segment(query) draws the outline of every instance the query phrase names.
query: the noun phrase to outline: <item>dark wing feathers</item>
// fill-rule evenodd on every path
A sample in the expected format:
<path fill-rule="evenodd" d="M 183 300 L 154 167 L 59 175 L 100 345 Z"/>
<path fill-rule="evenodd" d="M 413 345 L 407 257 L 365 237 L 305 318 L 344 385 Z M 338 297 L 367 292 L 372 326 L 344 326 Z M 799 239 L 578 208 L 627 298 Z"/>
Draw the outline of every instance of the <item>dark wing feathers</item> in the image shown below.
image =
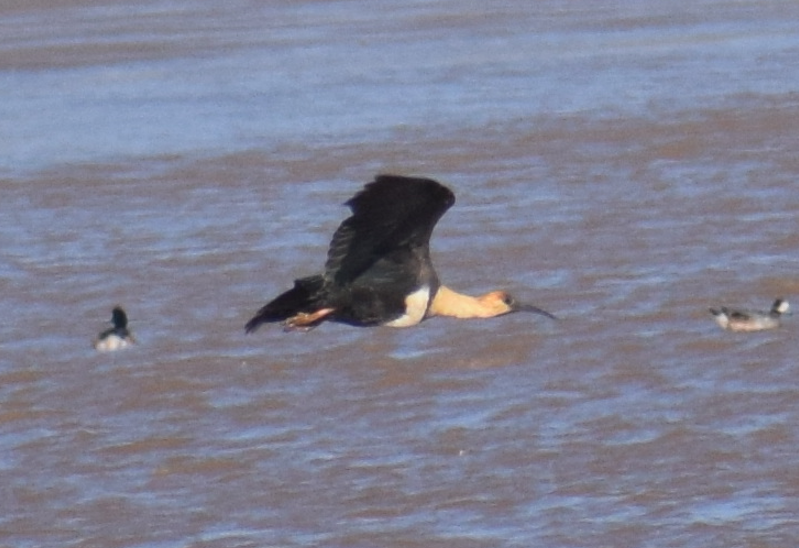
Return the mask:
<path fill-rule="evenodd" d="M 435 224 L 455 201 L 453 193 L 442 185 L 431 179 L 384 175 L 380 175 L 346 203 L 354 213 L 343 222 L 335 232 L 330 245 L 324 274 L 326 281 L 343 285 L 358 277 L 381 257 L 395 249 L 427 246 Z"/>
<path fill-rule="evenodd" d="M 301 312 L 314 312 L 315 301 L 319 298 L 323 285 L 323 277 L 316 275 L 295 280 L 293 288 L 283 293 L 262 307 L 252 319 L 246 324 L 245 329 L 247 333 L 253 332 L 263 323 L 283 321 Z"/>
<path fill-rule="evenodd" d="M 379 323 L 395 312 L 400 313 L 404 308 L 404 296 L 414 289 L 420 277 L 437 283 L 434 272 L 429 264 L 428 245 L 434 226 L 456 199 L 450 190 L 430 179 L 380 175 L 346 203 L 352 209 L 352 215 L 342 222 L 334 234 L 329 249 L 324 274 L 297 279 L 293 287 L 265 305 L 246 325 L 246 332 L 252 332 L 262 323 L 286 320 L 301 312 L 313 312 L 322 307 L 334 307 L 338 321 L 351 322 L 357 325 Z M 418 275 L 409 275 L 416 270 Z"/>

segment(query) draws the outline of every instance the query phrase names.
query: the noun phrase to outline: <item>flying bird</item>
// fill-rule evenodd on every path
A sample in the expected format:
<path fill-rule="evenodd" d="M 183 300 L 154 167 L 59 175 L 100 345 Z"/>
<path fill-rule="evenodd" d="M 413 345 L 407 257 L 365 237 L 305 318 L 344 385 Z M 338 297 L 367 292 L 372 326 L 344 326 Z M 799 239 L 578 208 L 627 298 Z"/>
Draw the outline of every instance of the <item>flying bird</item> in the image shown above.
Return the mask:
<path fill-rule="evenodd" d="M 518 303 L 506 291 L 495 291 L 476 297 L 460 294 L 441 284 L 430 258 L 429 241 L 435 225 L 456 200 L 452 191 L 432 179 L 387 175 L 379 175 L 346 203 L 353 215 L 343 221 L 333 235 L 323 273 L 295 280 L 293 287 L 262 307 L 245 327 L 247 333 L 254 332 L 262 323 L 281 322 L 287 330 L 312 328 L 327 320 L 358 326 L 377 326 L 406 327 L 415 325 L 432 316 L 447 316 L 459 318 L 488 318 L 518 311 L 532 312 L 556 319 L 552 314 L 535 306 Z"/>
<path fill-rule="evenodd" d="M 714 317 L 717 323 L 724 329 L 732 331 L 757 331 L 779 327 L 781 324 L 781 317 L 789 313 L 790 307 L 788 302 L 784 299 L 778 298 L 774 302 L 769 312 L 757 311 L 735 310 L 724 307 L 717 309 L 710 308 L 709 310 Z"/>
<path fill-rule="evenodd" d="M 113 309 L 111 322 L 113 327 L 101 332 L 94 343 L 94 348 L 98 351 L 102 352 L 113 351 L 125 348 L 135 343 L 135 341 L 131 333 L 127 327 L 128 320 L 125 311 L 118 306 Z"/>

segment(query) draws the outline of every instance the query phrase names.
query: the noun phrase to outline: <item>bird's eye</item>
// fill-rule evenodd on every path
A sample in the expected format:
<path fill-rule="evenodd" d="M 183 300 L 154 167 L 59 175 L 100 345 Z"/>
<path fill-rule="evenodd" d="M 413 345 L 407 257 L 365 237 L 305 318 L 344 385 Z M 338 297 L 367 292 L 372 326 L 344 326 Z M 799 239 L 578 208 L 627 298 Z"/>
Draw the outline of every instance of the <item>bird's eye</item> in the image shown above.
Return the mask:
<path fill-rule="evenodd" d="M 508 306 L 512 306 L 514 304 L 514 300 L 511 296 L 506 294 L 502 299 L 502 302 Z"/>

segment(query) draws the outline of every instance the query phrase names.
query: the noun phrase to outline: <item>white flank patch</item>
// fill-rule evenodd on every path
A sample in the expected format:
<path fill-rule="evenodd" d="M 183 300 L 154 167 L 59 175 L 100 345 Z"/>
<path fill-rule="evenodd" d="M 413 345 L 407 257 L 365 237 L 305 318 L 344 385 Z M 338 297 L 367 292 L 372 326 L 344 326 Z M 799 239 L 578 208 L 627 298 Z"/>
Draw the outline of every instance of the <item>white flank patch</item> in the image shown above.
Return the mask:
<path fill-rule="evenodd" d="M 718 314 L 714 315 L 714 319 L 721 328 L 726 329 L 728 328 L 730 323 L 727 315 L 725 312 L 721 312 Z"/>
<path fill-rule="evenodd" d="M 97 351 L 102 352 L 107 352 L 119 350 L 128 347 L 131 343 L 126 339 L 122 338 L 117 335 L 111 335 L 103 339 L 96 341 L 94 346 Z"/>
<path fill-rule="evenodd" d="M 396 319 L 384 324 L 391 327 L 407 327 L 416 325 L 420 323 L 424 317 L 427 310 L 430 297 L 430 290 L 429 286 L 423 286 L 409 295 L 405 299 L 406 310 L 404 314 Z"/>

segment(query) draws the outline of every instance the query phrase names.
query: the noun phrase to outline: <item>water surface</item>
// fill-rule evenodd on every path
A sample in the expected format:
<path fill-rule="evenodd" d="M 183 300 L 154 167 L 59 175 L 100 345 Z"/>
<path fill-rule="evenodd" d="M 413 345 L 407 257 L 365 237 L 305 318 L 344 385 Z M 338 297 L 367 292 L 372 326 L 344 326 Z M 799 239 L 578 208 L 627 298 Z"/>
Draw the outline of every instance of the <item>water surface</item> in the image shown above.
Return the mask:
<path fill-rule="evenodd" d="M 793 317 L 780 330 L 748 335 L 723 333 L 712 322 L 707 306 L 725 304 L 767 308 L 777 295 L 797 301 L 799 84 L 794 66 L 799 45 L 796 6 L 782 2 L 712 1 L 692 3 L 503 2 L 499 5 L 419 1 L 378 8 L 358 2 L 153 2 L 29 2 L 0 10 L 0 139 L 0 308 L 0 544 L 23 547 L 68 546 L 226 547 L 231 546 L 451 547 L 608 546 L 676 547 L 791 546 L 799 535 L 797 342 Z M 329 237 L 348 212 L 340 205 L 379 171 L 432 176 L 453 187 L 458 200 L 435 231 L 432 254 L 446 284 L 472 294 L 500 287 L 561 316 L 560 322 L 519 314 L 487 321 L 430 320 L 411 330 L 361 329 L 327 324 L 305 335 L 268 327 L 245 337 L 242 325 L 267 299 L 322 267 Z M 140 344 L 130 351 L 98 356 L 90 347 L 116 303 L 125 306 Z"/>

